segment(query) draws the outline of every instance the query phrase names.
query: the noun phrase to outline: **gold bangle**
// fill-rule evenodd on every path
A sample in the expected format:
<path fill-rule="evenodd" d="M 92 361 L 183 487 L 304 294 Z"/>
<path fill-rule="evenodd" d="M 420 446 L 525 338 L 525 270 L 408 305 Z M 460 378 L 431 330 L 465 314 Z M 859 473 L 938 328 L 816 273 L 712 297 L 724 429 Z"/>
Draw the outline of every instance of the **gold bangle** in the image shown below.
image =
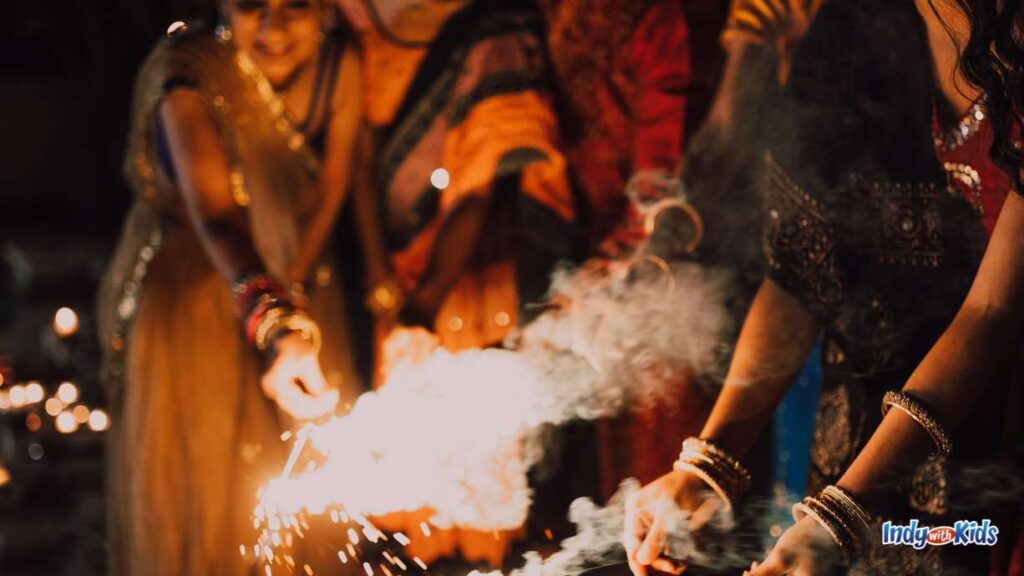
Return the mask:
<path fill-rule="evenodd" d="M 851 523 L 855 525 L 857 530 L 863 538 L 870 538 L 872 521 L 871 517 L 867 512 L 849 493 L 835 485 L 830 485 L 825 487 L 819 495 L 820 499 L 827 502 L 832 502 L 839 508 L 843 515 Z"/>
<path fill-rule="evenodd" d="M 672 197 L 659 200 L 646 210 L 647 213 L 644 219 L 644 230 L 649 237 L 654 231 L 658 217 L 663 211 L 674 208 L 677 208 L 686 213 L 693 223 L 695 229 L 694 233 L 694 237 L 684 248 L 686 254 L 692 254 L 699 246 L 703 238 L 704 230 L 704 223 L 699 213 L 689 202 L 677 197 Z"/>
<path fill-rule="evenodd" d="M 853 558 L 849 549 L 849 545 L 842 536 L 841 528 L 834 523 L 835 522 L 825 510 L 824 506 L 815 497 L 807 497 L 801 502 L 795 503 L 792 508 L 792 514 L 795 522 L 799 522 L 805 516 L 810 516 L 827 532 L 839 549 L 845 564 L 850 565 Z"/>
<path fill-rule="evenodd" d="M 882 415 L 885 416 L 893 406 L 906 413 L 928 433 L 940 454 L 947 456 L 952 452 L 953 446 L 952 440 L 947 431 L 922 404 L 906 393 L 894 391 L 889 391 L 883 396 L 882 405 Z"/>
<path fill-rule="evenodd" d="M 253 341 L 259 351 L 265 351 L 267 344 L 267 337 L 273 330 L 283 316 L 292 311 L 288 308 L 282 307 L 277 307 L 267 311 L 259 322 L 256 328 Z"/>
<path fill-rule="evenodd" d="M 676 461 L 673 467 L 674 470 L 691 473 L 703 481 L 722 501 L 727 511 L 731 510 L 733 505 L 732 500 L 732 496 L 719 482 L 715 475 L 710 473 L 695 462 L 687 461 Z"/>
<path fill-rule="evenodd" d="M 277 333 L 285 331 L 292 331 L 299 332 L 303 339 L 308 340 L 318 353 L 322 346 L 322 335 L 317 324 L 312 320 L 303 314 L 299 313 L 295 313 L 287 316 L 278 325 L 273 332 Z"/>
<path fill-rule="evenodd" d="M 687 438 L 682 445 L 682 453 L 695 453 L 704 454 L 716 460 L 721 462 L 735 472 L 736 475 L 743 485 L 749 485 L 752 480 L 752 476 L 749 472 L 739 461 L 726 451 L 709 440 L 697 438 Z"/>

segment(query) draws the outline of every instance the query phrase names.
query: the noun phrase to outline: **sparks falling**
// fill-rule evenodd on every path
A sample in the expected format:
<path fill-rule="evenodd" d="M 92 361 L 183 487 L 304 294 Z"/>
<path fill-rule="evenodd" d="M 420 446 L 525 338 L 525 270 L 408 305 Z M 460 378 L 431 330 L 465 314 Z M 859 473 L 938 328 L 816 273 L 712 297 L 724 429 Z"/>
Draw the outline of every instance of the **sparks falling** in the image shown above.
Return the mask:
<path fill-rule="evenodd" d="M 592 266 L 556 278 L 555 291 L 563 305 L 544 314 L 509 340 L 506 348 L 450 353 L 438 348 L 423 361 L 398 364 L 380 389 L 361 396 L 347 415 L 299 431 L 284 473 L 266 486 L 255 514 L 255 524 L 265 532 L 260 544 L 264 560 L 272 557 L 276 533 L 297 526 L 303 514 L 348 514 L 370 541 L 386 537 L 367 518 L 398 511 L 431 509 L 430 524 L 441 527 L 456 526 L 488 531 L 515 528 L 525 520 L 531 500 L 526 473 L 543 455 L 542 427 L 579 419 L 595 419 L 669 397 L 680 374 L 704 373 L 715 365 L 728 320 L 723 304 L 727 281 L 723 276 L 692 265 L 654 267 L 647 271 L 635 261 Z M 345 557 L 357 562 L 358 534 Z"/>

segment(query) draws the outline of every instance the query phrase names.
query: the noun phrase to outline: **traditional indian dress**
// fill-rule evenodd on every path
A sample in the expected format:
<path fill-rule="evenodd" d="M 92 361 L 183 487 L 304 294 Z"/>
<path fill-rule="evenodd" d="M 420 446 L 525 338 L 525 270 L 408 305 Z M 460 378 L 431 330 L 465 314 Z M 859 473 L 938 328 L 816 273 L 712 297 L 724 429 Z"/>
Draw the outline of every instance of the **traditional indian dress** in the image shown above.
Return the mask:
<path fill-rule="evenodd" d="M 627 182 L 634 173 L 647 170 L 674 171 L 681 160 L 688 87 L 692 84 L 688 27 L 678 0 L 652 0 L 628 2 L 609 0 L 544 0 L 539 3 L 546 22 L 548 51 L 559 90 L 564 100 L 563 131 L 566 135 L 566 152 L 573 177 L 585 197 L 589 254 L 601 257 L 627 257 L 637 250 L 645 237 L 642 219 L 627 197 Z M 699 430 L 711 402 L 688 375 L 677 375 L 672 396 L 680 402 L 648 406 L 617 418 L 597 422 L 600 496 L 609 498 L 624 478 L 637 477 L 643 482 L 653 481 L 678 454 L 680 441 Z"/>
<path fill-rule="evenodd" d="M 912 1 L 858 1 L 832 0 L 825 4 L 795 53 L 781 117 L 789 120 L 768 159 L 764 177 L 764 246 L 768 276 L 800 301 L 824 327 L 824 375 L 811 454 L 810 493 L 838 480 L 880 422 L 880 400 L 887 390 L 900 389 L 955 316 L 974 277 L 995 218 L 1011 185 L 1004 174 L 982 164 L 984 110 L 976 106 L 953 130 L 965 138 L 954 141 L 934 125 L 936 92 L 926 31 Z M 957 487 L 948 484 L 948 469 L 961 465 L 955 460 L 932 459 L 915 473 L 883 514 L 896 519 L 921 518 L 922 524 L 942 525 Z M 940 558 L 938 547 L 925 552 L 890 547 L 882 554 L 861 560 L 863 573 L 937 573 L 947 561 L 976 567 L 977 558 Z M 991 411 L 999 402 L 996 391 L 984 398 L 956 438 L 957 457 L 981 458 L 998 445 L 998 427 Z M 957 161 L 967 145 L 982 147 Z"/>
<path fill-rule="evenodd" d="M 419 43 L 396 38 L 384 25 L 370 0 L 341 0 L 343 11 L 362 39 L 366 119 L 376 132 L 375 190 L 380 203 L 392 265 L 403 290 L 413 290 L 423 278 L 433 251 L 437 231 L 447 217 L 470 195 L 490 195 L 490 212 L 468 267 L 446 297 L 432 326 L 443 347 L 451 351 L 499 344 L 524 317 L 524 305 L 538 301 L 546 293 L 549 275 L 557 261 L 574 256 L 579 247 L 574 223 L 576 208 L 559 142 L 559 128 L 547 87 L 538 14 L 513 1 L 485 0 L 469 2 L 447 19 L 431 41 Z M 509 542 L 507 536 L 463 530 L 433 530 L 429 538 L 420 534 L 418 518 L 405 533 L 415 538 L 409 549 L 426 561 L 457 554 L 469 561 L 499 565 Z"/>
<path fill-rule="evenodd" d="M 201 94 L 217 124 L 231 161 L 231 184 L 235 200 L 248 216 L 255 246 L 268 270 L 282 278 L 298 249 L 304 226 L 318 207 L 319 131 L 303 132 L 308 123 L 294 122 L 260 70 L 226 38 L 202 31 L 186 31 L 162 40 L 144 63 L 137 80 L 125 173 L 136 194 L 112 261 L 101 285 L 98 306 L 107 385 L 114 414 L 108 449 L 111 464 L 109 508 L 112 573 L 138 575 L 239 575 L 252 573 L 253 555 L 238 550 L 256 543 L 251 519 L 258 487 L 281 469 L 286 448 L 278 436 L 291 425 L 260 389 L 261 357 L 247 344 L 234 312 L 230 286 L 215 270 L 188 220 L 158 119 L 158 105 L 168 92 L 180 87 Z M 323 331 L 321 362 L 328 380 L 350 402 L 361 387 L 351 372 L 344 310 L 330 259 L 326 258 L 307 288 L 309 314 Z M 330 38 L 321 53 L 322 79 L 311 103 L 311 114 L 325 111 L 342 49 L 341 39 Z"/>

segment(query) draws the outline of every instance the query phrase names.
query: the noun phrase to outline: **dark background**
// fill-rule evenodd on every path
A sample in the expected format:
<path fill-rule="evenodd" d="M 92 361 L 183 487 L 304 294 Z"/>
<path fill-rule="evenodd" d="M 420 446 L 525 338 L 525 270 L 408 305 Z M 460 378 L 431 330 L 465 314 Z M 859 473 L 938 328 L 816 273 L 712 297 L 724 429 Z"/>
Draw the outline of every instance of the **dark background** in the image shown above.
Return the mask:
<path fill-rule="evenodd" d="M 215 0 L 31 0 L 6 2 L 0 20 L 0 252 L 5 264 L 0 270 L 0 367 L 9 387 L 13 381 L 39 380 L 52 394 L 61 381 L 72 380 L 82 389 L 82 402 L 94 407 L 105 404 L 97 373 L 99 361 L 91 309 L 95 286 L 116 240 L 131 195 L 120 174 L 134 73 L 152 45 L 174 20 L 213 19 Z M 29 411 L 0 412 L 0 466 L 11 474 L 11 482 L 0 486 L 0 575 L 88 576 L 105 573 L 103 465 L 103 434 L 84 431 L 69 435 L 58 434 L 39 406 Z M 693 41 L 695 71 L 698 77 L 688 121 L 691 131 L 710 97 L 714 65 L 718 60 L 715 41 L 727 0 L 692 0 L 685 3 Z M 69 305 L 80 315 L 80 330 L 73 337 L 60 339 L 49 329 L 56 308 Z M 41 428 L 33 433 L 26 427 L 26 416 L 32 412 L 43 415 Z"/>

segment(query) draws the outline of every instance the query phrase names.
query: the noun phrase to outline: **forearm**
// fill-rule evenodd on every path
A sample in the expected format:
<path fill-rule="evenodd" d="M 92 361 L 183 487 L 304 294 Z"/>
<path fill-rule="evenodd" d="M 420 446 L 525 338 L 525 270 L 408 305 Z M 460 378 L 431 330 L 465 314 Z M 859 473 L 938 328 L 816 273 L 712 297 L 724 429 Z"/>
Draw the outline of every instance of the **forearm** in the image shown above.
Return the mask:
<path fill-rule="evenodd" d="M 1009 316 L 1002 313 L 965 307 L 907 382 L 904 391 L 926 406 L 936 419 L 951 432 L 961 425 L 990 385 L 1005 373 L 1009 353 L 1019 345 L 1019 329 Z M 902 410 L 892 409 L 839 482 L 842 487 L 866 499 L 866 503 L 884 495 L 894 483 L 909 474 L 936 450 L 934 442 L 925 429 Z"/>
<path fill-rule="evenodd" d="M 487 217 L 490 201 L 488 197 L 481 195 L 470 195 L 458 203 L 444 218 L 437 232 L 429 264 L 423 278 L 410 298 L 410 303 L 421 312 L 431 314 L 435 312 L 468 265 L 476 249 L 478 240 Z"/>
<path fill-rule="evenodd" d="M 701 437 L 711 440 L 737 457 L 741 457 L 749 451 L 770 419 L 776 406 L 803 366 L 817 337 L 818 327 L 812 315 L 797 301 L 771 280 L 765 280 L 757 294 L 743 326 L 733 359 L 722 391 L 701 433 Z"/>
<path fill-rule="evenodd" d="M 365 125 L 360 133 L 359 150 L 355 172 L 355 180 L 353 190 L 353 206 L 358 237 L 363 251 L 365 272 L 367 277 L 367 284 L 372 285 L 386 281 L 392 275 L 384 238 L 382 219 L 373 182 L 373 173 L 372 140 L 369 127 Z"/>

